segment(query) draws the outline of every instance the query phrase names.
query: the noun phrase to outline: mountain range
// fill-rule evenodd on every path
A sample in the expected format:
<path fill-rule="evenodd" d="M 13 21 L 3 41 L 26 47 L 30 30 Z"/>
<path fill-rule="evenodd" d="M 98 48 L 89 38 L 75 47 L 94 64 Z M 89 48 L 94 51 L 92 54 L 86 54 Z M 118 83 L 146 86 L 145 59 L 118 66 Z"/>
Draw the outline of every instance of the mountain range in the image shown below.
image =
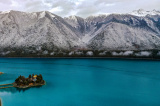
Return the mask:
<path fill-rule="evenodd" d="M 68 51 L 81 50 L 104 50 L 108 51 L 121 50 L 125 51 L 134 50 L 160 50 L 160 12 L 155 10 L 151 11 L 147 11 L 140 9 L 130 13 L 122 14 L 105 14 L 94 16 L 90 16 L 86 18 L 82 18 L 78 16 L 71 16 L 63 18 L 47 11 L 27 13 L 29 12 L 12 11 L 14 10 L 4 12 L 0 12 L 0 52 L 4 52 L 16 51 L 20 50 L 20 52 L 25 52 L 30 51 L 35 52 L 39 51 L 43 52 L 48 51 L 57 51 L 64 50 Z"/>

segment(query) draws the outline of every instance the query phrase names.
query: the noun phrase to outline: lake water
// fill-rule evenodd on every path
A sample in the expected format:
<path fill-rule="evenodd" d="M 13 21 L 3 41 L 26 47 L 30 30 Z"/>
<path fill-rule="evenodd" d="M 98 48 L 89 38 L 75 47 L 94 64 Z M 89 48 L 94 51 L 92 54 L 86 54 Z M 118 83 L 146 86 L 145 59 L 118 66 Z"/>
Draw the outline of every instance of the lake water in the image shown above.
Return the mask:
<path fill-rule="evenodd" d="M 34 59 L 31 58 L 27 59 L 19 58 L 21 59 L 13 58 L 0 58 L 0 72 L 4 72 L 6 73 L 0 76 L 0 84 L 12 83 L 19 75 L 23 75 L 27 77 L 30 74 L 42 74 L 44 79 L 47 83 L 43 86 L 39 88 L 33 88 L 22 90 L 14 88 L 2 89 L 0 91 L 0 97 L 2 100 L 3 106 L 125 106 L 123 105 L 130 106 L 140 105 L 149 106 L 160 106 L 160 61 L 129 60 L 103 59 L 44 59 L 40 58 Z"/>

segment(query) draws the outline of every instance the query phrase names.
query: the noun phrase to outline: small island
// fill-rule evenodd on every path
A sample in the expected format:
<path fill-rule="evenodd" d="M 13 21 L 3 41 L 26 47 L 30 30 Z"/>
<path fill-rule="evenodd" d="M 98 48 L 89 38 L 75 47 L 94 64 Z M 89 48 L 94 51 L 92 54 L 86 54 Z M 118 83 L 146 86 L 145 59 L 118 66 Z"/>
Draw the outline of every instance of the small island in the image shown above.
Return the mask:
<path fill-rule="evenodd" d="M 0 75 L 4 74 L 2 73 L 4 72 L 0 72 Z"/>
<path fill-rule="evenodd" d="M 45 80 L 44 82 L 43 78 L 41 74 L 40 75 L 36 75 L 32 74 L 31 76 L 30 74 L 28 78 L 24 78 L 26 77 L 20 75 L 15 81 L 13 84 L 13 87 L 22 88 L 27 88 L 36 86 L 40 86 L 45 85 Z"/>

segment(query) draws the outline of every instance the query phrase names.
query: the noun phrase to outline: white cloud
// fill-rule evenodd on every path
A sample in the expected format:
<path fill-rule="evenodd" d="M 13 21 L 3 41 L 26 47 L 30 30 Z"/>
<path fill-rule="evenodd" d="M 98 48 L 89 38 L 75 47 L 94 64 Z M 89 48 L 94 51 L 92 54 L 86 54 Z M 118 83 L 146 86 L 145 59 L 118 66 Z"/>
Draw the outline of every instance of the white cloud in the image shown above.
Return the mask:
<path fill-rule="evenodd" d="M 51 10 L 48 10 L 53 13 L 55 13 L 63 11 L 64 10 L 60 7 L 54 7 L 56 8 L 52 8 Z"/>
<path fill-rule="evenodd" d="M 13 1 L 12 2 L 11 6 L 14 7 L 19 6 L 19 4 L 17 2 Z"/>
<path fill-rule="evenodd" d="M 37 11 L 50 11 L 58 15 L 62 16 L 77 15 L 82 17 L 86 17 L 90 15 L 95 15 L 101 13 L 125 13 L 133 11 L 131 10 L 136 10 L 141 8 L 143 9 L 150 10 L 157 9 L 155 10 L 160 10 L 160 5 L 159 7 L 160 1 L 160 0 L 24 0 L 0 0 L 0 11 L 16 10 L 21 11 L 26 11 L 30 12 Z M 145 6 L 144 4 L 145 2 Z"/>

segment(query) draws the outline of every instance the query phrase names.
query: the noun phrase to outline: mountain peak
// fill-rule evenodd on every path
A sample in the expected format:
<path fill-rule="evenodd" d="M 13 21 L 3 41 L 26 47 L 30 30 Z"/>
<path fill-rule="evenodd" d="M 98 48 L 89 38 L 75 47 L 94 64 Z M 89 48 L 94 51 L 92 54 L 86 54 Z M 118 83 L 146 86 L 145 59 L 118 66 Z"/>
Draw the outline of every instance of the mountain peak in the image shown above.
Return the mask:
<path fill-rule="evenodd" d="M 129 14 L 137 16 L 141 16 L 152 15 L 160 15 L 160 11 L 158 11 L 154 9 L 150 11 L 147 11 L 143 9 L 137 9 L 139 10 L 135 10 L 130 13 Z"/>
<path fill-rule="evenodd" d="M 77 20 L 77 16 L 73 15 L 68 17 L 73 20 Z"/>
<path fill-rule="evenodd" d="M 17 11 L 11 10 L 7 11 L 1 11 L 0 13 L 3 14 L 14 12 L 18 12 Z"/>

